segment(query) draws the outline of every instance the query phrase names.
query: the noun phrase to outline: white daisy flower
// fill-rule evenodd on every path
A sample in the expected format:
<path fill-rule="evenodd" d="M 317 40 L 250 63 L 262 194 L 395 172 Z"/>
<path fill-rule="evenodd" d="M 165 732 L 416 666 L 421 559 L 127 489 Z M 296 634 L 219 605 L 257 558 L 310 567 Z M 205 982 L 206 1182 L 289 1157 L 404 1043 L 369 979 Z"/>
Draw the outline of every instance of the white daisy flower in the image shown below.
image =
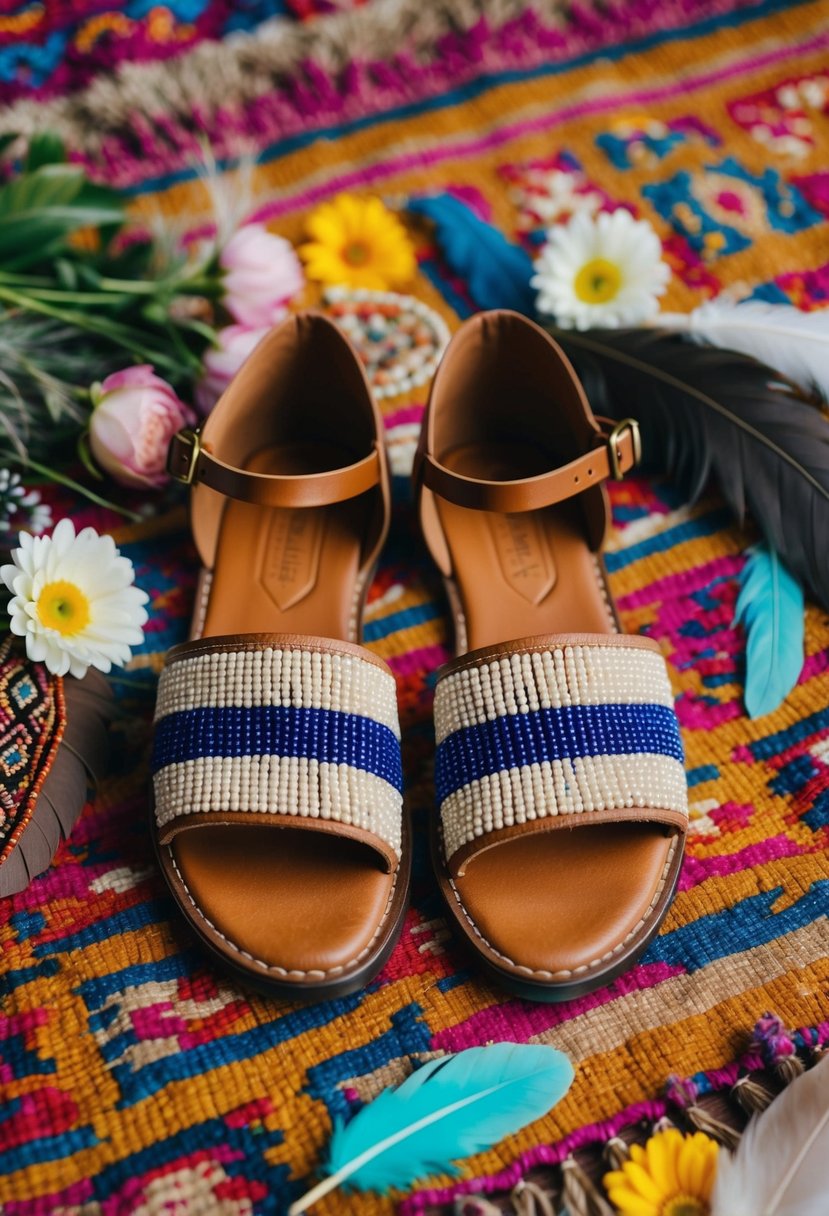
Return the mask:
<path fill-rule="evenodd" d="M 536 272 L 530 284 L 538 289 L 537 306 L 539 312 L 552 315 L 560 327 L 584 330 L 593 327 L 614 328 L 637 325 L 653 317 L 658 311 L 658 297 L 665 291 L 671 272 L 667 264 L 661 260 L 661 243 L 648 221 L 636 221 L 624 208 L 611 213 L 601 213 L 595 216 L 582 212 L 575 214 L 568 223 L 548 229 L 547 241 L 535 263 Z"/>
<path fill-rule="evenodd" d="M 35 537 L 25 531 L 19 534 L 20 547 L 12 552 L 12 564 L 0 566 L 0 578 L 13 596 L 8 605 L 11 632 L 25 639 L 27 654 L 32 661 L 43 662 L 52 674 L 83 677 L 91 665 L 104 672 L 131 659 L 130 647 L 143 642 L 142 627 L 147 620 L 147 595 L 133 585 L 134 573 L 131 561 L 120 554 L 110 536 L 100 536 L 89 526 L 76 535 L 73 523 L 65 518 L 58 523 L 51 537 Z"/>

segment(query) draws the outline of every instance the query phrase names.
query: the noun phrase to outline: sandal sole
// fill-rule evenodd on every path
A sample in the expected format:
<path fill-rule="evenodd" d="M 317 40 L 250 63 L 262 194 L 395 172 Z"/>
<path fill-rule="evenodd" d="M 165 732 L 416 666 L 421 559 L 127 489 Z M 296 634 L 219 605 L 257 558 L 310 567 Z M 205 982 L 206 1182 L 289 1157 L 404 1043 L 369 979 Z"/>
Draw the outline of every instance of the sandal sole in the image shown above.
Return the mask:
<path fill-rule="evenodd" d="M 158 842 L 152 799 L 150 799 L 150 822 L 153 847 L 158 865 L 177 908 L 198 940 L 199 944 L 214 963 L 237 981 L 263 995 L 283 998 L 290 1001 L 308 1003 L 345 997 L 365 988 L 378 974 L 390 957 L 402 931 L 409 902 L 411 867 L 411 830 L 408 816 L 404 814 L 402 855 L 391 907 L 387 916 L 388 927 L 376 949 L 354 969 L 334 980 L 302 983 L 269 976 L 265 969 L 237 963 L 218 947 L 189 902 L 181 897 L 178 882 Z"/>

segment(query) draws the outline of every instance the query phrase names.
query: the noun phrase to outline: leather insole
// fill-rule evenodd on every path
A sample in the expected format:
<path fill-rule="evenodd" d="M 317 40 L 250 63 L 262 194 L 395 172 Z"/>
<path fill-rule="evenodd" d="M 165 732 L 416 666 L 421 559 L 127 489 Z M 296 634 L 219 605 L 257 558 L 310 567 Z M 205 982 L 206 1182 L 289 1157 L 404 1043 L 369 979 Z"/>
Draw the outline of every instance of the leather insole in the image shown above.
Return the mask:
<path fill-rule="evenodd" d="M 314 830 L 271 824 L 193 828 L 173 841 L 179 868 L 185 858 L 187 884 L 200 909 L 234 944 L 258 960 L 293 971 L 330 970 L 353 961 L 368 944 L 387 907 L 393 876 L 381 873 L 366 845 L 352 839 L 324 835 Z"/>
<path fill-rule="evenodd" d="M 294 633 L 356 640 L 356 590 L 361 542 L 366 530 L 365 503 L 359 498 L 325 507 L 293 509 L 263 507 L 230 499 L 225 507 L 206 616 L 202 628 L 203 636 L 237 633 L 268 632 Z M 351 456 L 325 446 L 294 445 L 261 451 L 247 464 L 251 471 L 294 475 L 334 468 L 351 462 Z"/>
<path fill-rule="evenodd" d="M 197 905 L 228 940 L 262 962 L 291 971 L 326 970 L 350 964 L 369 943 L 388 903 L 395 875 L 384 873 L 378 857 L 367 844 L 311 829 L 286 826 L 275 817 L 263 824 L 198 826 L 178 834 L 171 843 L 175 861 Z M 264 632 L 291 633 L 355 640 L 362 588 L 358 586 L 361 544 L 369 524 L 364 497 L 326 507 L 297 509 L 271 508 L 229 500 L 224 511 L 202 636 Z M 261 450 L 246 466 L 254 472 L 304 474 L 350 464 L 354 457 L 325 445 L 290 445 Z"/>
<path fill-rule="evenodd" d="M 454 882 L 460 900 L 490 945 L 501 955 L 541 971 L 568 970 L 600 957 L 637 924 L 658 890 L 672 843 L 661 827 L 644 824 L 607 824 L 563 828 L 505 841 L 476 855 Z M 462 508 L 438 497 L 437 506 L 453 564 L 453 574 L 464 618 L 459 631 L 469 651 L 521 637 L 563 633 L 615 633 L 615 621 L 600 569 L 582 534 L 577 505 L 572 500 L 533 512 L 507 515 Z M 538 475 L 561 462 L 536 448 L 520 444 L 474 445 L 454 449 L 442 462 L 462 475 L 489 480 L 510 480 Z"/>
<path fill-rule="evenodd" d="M 472 650 L 498 642 L 550 632 L 614 632 L 616 626 L 598 573 L 596 560 L 584 540 L 576 505 L 571 501 L 545 509 L 506 515 L 463 508 L 438 498 L 438 508 L 452 556 L 454 575 L 463 603 L 467 649 Z M 448 467 L 464 475 L 494 480 L 536 475 L 551 467 L 544 453 L 518 445 L 503 444 L 493 453 L 478 446 L 456 449 L 445 461 Z"/>

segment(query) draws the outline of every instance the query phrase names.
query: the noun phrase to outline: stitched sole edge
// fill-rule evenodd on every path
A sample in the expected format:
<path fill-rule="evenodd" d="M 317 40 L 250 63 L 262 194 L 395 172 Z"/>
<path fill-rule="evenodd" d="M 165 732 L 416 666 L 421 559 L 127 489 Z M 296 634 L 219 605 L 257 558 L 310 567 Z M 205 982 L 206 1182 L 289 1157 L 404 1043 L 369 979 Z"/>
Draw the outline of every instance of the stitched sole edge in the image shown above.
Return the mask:
<path fill-rule="evenodd" d="M 562 978 L 538 980 L 524 977 L 516 971 L 499 966 L 496 957 L 490 957 L 486 950 L 488 944 L 463 906 L 446 871 L 437 821 L 433 821 L 430 840 L 432 862 L 449 918 L 456 931 L 456 937 L 486 975 L 501 987 L 522 998 L 542 1003 L 560 1003 L 588 994 L 606 985 L 629 969 L 637 960 L 657 933 L 672 903 L 684 856 L 684 837 L 677 837 L 666 863 L 657 893 L 647 914 L 640 923 L 641 931 L 632 930 L 611 952 L 608 961 L 592 960 L 571 972 L 561 972 Z"/>
<path fill-rule="evenodd" d="M 685 833 L 677 837 L 669 853 L 656 894 L 641 924 L 643 932 L 638 934 L 635 927 L 611 953 L 612 961 L 594 960 L 579 969 L 580 978 L 532 980 L 502 967 L 484 951 L 488 944 L 462 903 L 453 882 L 446 871 L 440 827 L 440 811 L 437 807 L 431 820 L 430 835 L 431 862 L 450 921 L 457 927 L 456 935 L 467 952 L 487 977 L 504 989 L 522 998 L 542 1003 L 560 1003 L 586 995 L 610 983 L 634 964 L 657 933 L 672 903 L 684 859 Z M 464 610 L 459 588 L 454 579 L 444 576 L 443 582 L 454 624 L 456 656 L 466 650 L 468 637 Z M 593 561 L 612 633 L 624 633 L 609 586 L 603 553 L 593 554 Z M 491 947 L 494 956 L 499 957 L 497 952 Z"/>
<path fill-rule="evenodd" d="M 249 963 L 235 960 L 215 940 L 216 935 L 233 945 L 201 912 L 177 872 L 177 868 L 165 854 L 169 851 L 160 847 L 155 821 L 153 803 L 150 797 L 149 802 L 151 836 L 156 860 L 175 903 L 210 958 L 224 971 L 240 982 L 264 995 L 281 997 L 296 1002 L 312 1002 L 344 997 L 365 988 L 388 961 L 402 930 L 409 901 L 411 866 L 411 834 L 409 817 L 404 808 L 402 857 L 398 867 L 393 891 L 377 933 L 365 953 L 358 956 L 357 965 L 351 970 L 339 972 L 336 979 L 320 980 L 305 980 L 276 977 L 268 973 L 267 965 L 257 966 L 254 959 Z M 385 931 L 381 936 L 379 930 L 385 927 Z"/>

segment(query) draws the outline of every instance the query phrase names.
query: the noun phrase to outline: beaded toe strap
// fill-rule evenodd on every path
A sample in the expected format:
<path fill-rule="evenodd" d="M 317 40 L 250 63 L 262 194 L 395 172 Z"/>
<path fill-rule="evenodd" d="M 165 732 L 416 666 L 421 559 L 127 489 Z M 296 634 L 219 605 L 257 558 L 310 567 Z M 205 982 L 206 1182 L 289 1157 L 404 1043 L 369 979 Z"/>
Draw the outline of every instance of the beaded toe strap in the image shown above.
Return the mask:
<path fill-rule="evenodd" d="M 283 823 L 353 836 L 372 845 L 393 869 L 400 857 L 402 824 L 402 774 L 395 680 L 387 665 L 359 646 L 333 640 L 281 635 L 249 635 L 198 640 L 172 649 L 159 682 L 152 767 L 156 820 L 163 844 L 185 828 L 220 817 L 233 822 L 255 815 L 278 816 Z"/>
<path fill-rule="evenodd" d="M 595 822 L 649 820 L 682 831 L 687 825 L 687 792 L 681 740 L 665 664 L 657 645 L 648 639 L 621 635 L 573 635 L 560 637 L 525 639 L 463 655 L 442 671 L 435 694 L 436 763 L 435 780 L 444 849 L 450 872 L 462 875 L 465 864 L 477 852 L 512 837 L 574 824 L 574 817 Z"/>

